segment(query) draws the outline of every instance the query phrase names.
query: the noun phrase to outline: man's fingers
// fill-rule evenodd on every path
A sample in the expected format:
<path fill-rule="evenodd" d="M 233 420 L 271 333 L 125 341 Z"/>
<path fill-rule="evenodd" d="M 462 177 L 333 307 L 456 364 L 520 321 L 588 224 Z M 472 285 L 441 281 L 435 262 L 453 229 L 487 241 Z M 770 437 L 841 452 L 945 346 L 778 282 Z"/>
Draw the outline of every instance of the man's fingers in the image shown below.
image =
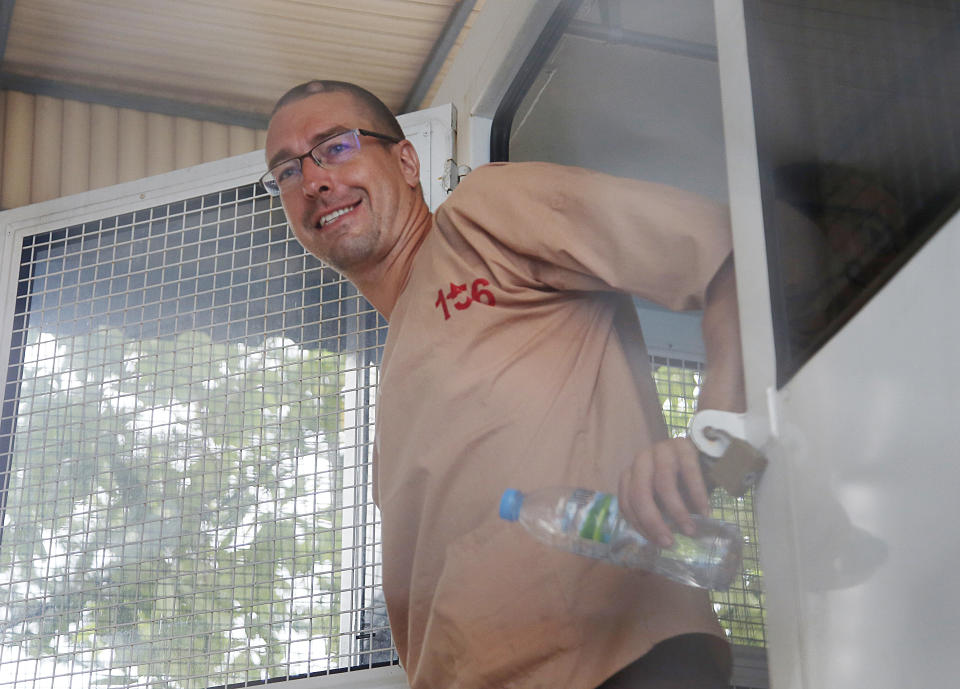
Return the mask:
<path fill-rule="evenodd" d="M 619 489 L 619 500 L 624 517 L 642 531 L 646 537 L 664 547 L 673 546 L 673 528 L 692 536 L 696 527 L 690 513 L 708 514 L 709 500 L 696 449 L 690 441 L 685 439 L 673 439 L 658 443 L 638 455 L 632 465 L 622 474 Z"/>
<path fill-rule="evenodd" d="M 688 535 L 692 535 L 695 527 L 690 515 L 690 510 L 683 496 L 679 482 L 681 470 L 681 459 L 678 451 L 679 443 L 659 443 L 654 448 L 654 460 L 655 468 L 653 485 L 656 495 L 656 500 L 663 511 L 676 526 L 679 530 Z"/>
<path fill-rule="evenodd" d="M 653 487 L 654 461 L 648 453 L 644 453 L 621 475 L 618 499 L 623 516 L 650 540 L 664 547 L 670 547 L 674 541 L 669 525 L 665 521 L 656 502 Z"/>
<path fill-rule="evenodd" d="M 710 508 L 709 496 L 699 459 L 699 454 L 692 442 L 687 441 L 683 443 L 680 460 L 680 474 L 686 493 L 688 505 L 691 511 L 704 516 L 708 515 Z"/>

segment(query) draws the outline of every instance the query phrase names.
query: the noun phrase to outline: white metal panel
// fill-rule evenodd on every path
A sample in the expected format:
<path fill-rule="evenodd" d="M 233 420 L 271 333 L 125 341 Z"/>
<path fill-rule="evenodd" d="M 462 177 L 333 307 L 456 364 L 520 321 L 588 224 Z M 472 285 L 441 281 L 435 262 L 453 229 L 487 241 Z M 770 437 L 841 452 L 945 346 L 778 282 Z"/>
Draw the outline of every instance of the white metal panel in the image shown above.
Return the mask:
<path fill-rule="evenodd" d="M 757 158 L 742 3 L 717 0 L 716 9 L 726 142 L 749 410 L 747 438 L 765 447 L 771 463 L 758 491 L 762 555 L 766 584 L 771 684 L 777 689 L 941 687 L 955 685 L 954 649 L 960 637 L 956 621 L 960 600 L 952 581 L 960 561 L 960 546 L 952 534 L 956 486 L 960 481 L 953 430 L 960 403 L 960 377 L 952 360 L 960 345 L 955 299 L 960 283 L 956 268 L 960 259 L 960 218 L 954 217 L 891 281 L 778 392 L 777 387 Z"/>
<path fill-rule="evenodd" d="M 90 172 L 91 110 L 90 104 L 66 100 L 64 104 L 64 114 L 61 157 L 60 164 L 60 184 L 59 195 L 68 195 L 88 190 L 90 186 Z M 172 166 L 163 170 L 168 171 Z"/>
<path fill-rule="evenodd" d="M 145 112 L 9 91 L 3 92 L 6 103 L 5 117 L 0 119 L 0 155 L 4 156 L 2 168 L 12 173 L 4 177 L 0 205 L 7 209 L 139 178 L 251 151 L 257 147 L 259 130 Z"/>
<path fill-rule="evenodd" d="M 956 317 L 955 297 L 960 289 L 960 217 L 954 217 L 838 335 L 825 346 L 777 395 L 780 434 L 772 448 L 772 461 L 790 465 L 788 489 L 797 516 L 796 551 L 798 603 L 803 615 L 800 637 L 803 687 L 897 688 L 907 686 L 952 686 L 956 675 L 955 649 L 960 639 L 960 597 L 954 579 L 960 568 L 960 543 L 953 530 L 960 473 L 955 431 L 960 402 L 960 377 L 955 360 L 960 347 L 960 321 Z M 763 517 L 774 507 L 760 503 Z"/>
<path fill-rule="evenodd" d="M 118 180 L 122 182 L 129 181 L 147 176 L 146 152 L 147 148 L 147 113 L 140 111 L 128 109 L 122 109 L 119 113 L 119 139 Z"/>
<path fill-rule="evenodd" d="M 16 92 L 6 92 L 5 104 L 3 162 L 3 184 L 0 190 L 0 207 L 8 208 L 29 203 L 32 174 L 32 161 L 34 130 L 34 96 Z"/>
<path fill-rule="evenodd" d="M 747 403 L 747 440 L 766 450 L 772 460 L 755 495 L 760 521 L 758 526 L 763 547 L 761 562 L 765 577 L 769 669 L 771 685 L 777 689 L 811 689 L 801 677 L 804 620 L 797 581 L 796 522 L 789 487 L 793 480 L 791 463 L 782 461 L 771 445 L 770 436 L 777 434 L 776 418 L 770 416 L 768 406 L 774 395 L 776 375 L 771 310 L 755 128 L 747 54 L 745 23 L 742 3 L 715 0 L 715 8 L 730 208 L 732 221 Z"/>
<path fill-rule="evenodd" d="M 306 678 L 284 682 L 281 686 L 285 689 L 405 689 L 409 686 L 404 671 L 398 665 L 367 669 L 362 671 Z"/>
<path fill-rule="evenodd" d="M 112 185 L 117 183 L 117 164 L 119 153 L 119 139 L 118 135 L 119 121 L 119 111 L 112 107 L 96 104 L 91 104 L 89 149 L 84 153 L 89 160 L 90 173 L 88 189 L 96 189 Z M 97 156 L 91 156 L 89 151 L 97 151 Z"/>
<path fill-rule="evenodd" d="M 32 195 L 36 201 L 43 201 L 60 196 L 60 161 L 63 123 L 63 104 L 61 100 L 45 96 L 37 96 L 34 113 L 34 125 L 36 130 L 44 133 L 44 136 L 34 136 L 32 156 Z"/>

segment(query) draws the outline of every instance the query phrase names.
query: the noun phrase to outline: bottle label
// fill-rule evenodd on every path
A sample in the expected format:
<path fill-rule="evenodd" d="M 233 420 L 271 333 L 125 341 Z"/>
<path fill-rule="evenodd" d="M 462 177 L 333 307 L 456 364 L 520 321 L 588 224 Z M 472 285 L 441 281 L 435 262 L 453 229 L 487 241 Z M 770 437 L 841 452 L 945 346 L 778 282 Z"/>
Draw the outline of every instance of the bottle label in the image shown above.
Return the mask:
<path fill-rule="evenodd" d="M 618 507 L 616 498 L 611 494 L 582 489 L 578 489 L 573 492 L 568 500 L 564 510 L 563 531 L 576 533 L 580 537 L 587 540 L 603 543 L 609 543 L 617 517 Z"/>

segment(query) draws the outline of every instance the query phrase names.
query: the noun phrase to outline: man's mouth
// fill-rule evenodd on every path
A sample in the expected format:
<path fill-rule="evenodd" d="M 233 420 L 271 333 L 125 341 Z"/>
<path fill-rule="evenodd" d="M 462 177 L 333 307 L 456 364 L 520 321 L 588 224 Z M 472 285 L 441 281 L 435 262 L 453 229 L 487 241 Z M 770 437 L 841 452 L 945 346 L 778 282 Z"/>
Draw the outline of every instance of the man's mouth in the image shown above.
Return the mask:
<path fill-rule="evenodd" d="M 317 227 L 323 227 L 331 223 L 340 217 L 352 211 L 361 203 L 359 201 L 351 205 L 331 212 L 320 217 L 317 223 Z"/>

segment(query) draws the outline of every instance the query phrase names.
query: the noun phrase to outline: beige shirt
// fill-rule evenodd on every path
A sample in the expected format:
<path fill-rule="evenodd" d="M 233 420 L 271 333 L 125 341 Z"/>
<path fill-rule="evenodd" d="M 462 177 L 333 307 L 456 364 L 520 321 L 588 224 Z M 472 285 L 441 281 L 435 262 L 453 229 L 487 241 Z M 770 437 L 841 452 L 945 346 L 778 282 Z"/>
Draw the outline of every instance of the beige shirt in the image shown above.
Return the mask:
<path fill-rule="evenodd" d="M 383 518 L 383 576 L 392 632 L 413 689 L 494 687 L 590 689 L 667 637 L 694 631 L 723 635 L 704 592 L 659 577 L 562 552 L 535 541 L 521 526 L 498 519 L 499 497 L 508 486 L 526 491 L 551 484 L 616 491 L 620 473 L 639 449 L 667 436 L 630 293 L 676 309 L 700 309 L 710 280 L 732 248 L 726 207 L 672 188 L 547 163 L 492 164 L 473 171 L 439 209 L 392 314 L 381 374 L 375 455 L 375 493 Z"/>

